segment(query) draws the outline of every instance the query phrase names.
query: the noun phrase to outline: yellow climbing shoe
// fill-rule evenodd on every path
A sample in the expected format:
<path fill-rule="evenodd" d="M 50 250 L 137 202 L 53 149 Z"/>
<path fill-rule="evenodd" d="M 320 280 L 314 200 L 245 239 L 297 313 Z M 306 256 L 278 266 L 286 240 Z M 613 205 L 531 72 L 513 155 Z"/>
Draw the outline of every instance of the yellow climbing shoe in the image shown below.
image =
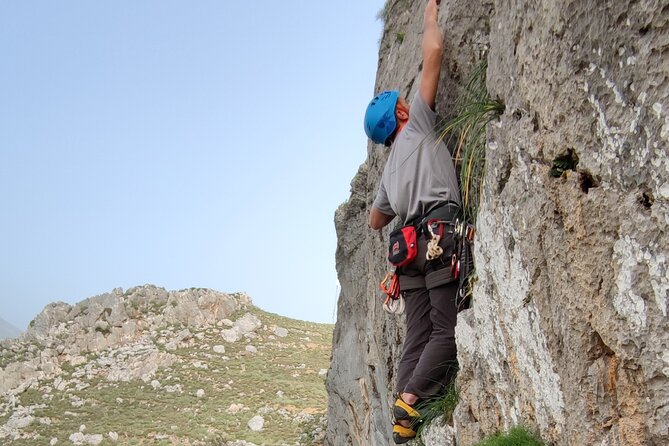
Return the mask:
<path fill-rule="evenodd" d="M 393 429 L 393 439 L 396 444 L 402 444 L 408 442 L 416 436 L 416 431 L 410 428 L 403 426 L 399 424 L 394 424 Z"/>
<path fill-rule="evenodd" d="M 393 415 L 395 420 L 408 420 L 413 422 L 421 419 L 421 414 L 415 409 L 410 405 L 405 402 L 400 398 L 398 398 L 395 403 L 393 409 Z"/>

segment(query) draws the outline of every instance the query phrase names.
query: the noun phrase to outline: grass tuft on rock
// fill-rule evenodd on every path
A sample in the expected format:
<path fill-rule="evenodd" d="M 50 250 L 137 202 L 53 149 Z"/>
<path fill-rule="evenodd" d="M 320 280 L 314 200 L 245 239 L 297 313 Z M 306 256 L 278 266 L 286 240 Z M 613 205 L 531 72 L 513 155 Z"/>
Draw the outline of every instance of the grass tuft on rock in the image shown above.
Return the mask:
<path fill-rule="evenodd" d="M 462 197 L 463 216 L 466 222 L 475 226 L 482 194 L 486 163 L 486 131 L 488 123 L 504 112 L 505 106 L 501 100 L 492 99 L 486 88 L 486 77 L 487 63 L 484 62 L 477 67 L 470 76 L 463 93 L 456 103 L 457 114 L 454 118 L 438 123 L 436 127 L 436 132 L 439 139 L 444 141 L 448 147 L 452 148 L 453 160 L 458 171 Z M 470 301 L 473 285 L 476 280 L 475 264 L 468 276 L 465 284 L 466 296 L 465 301 Z"/>
<path fill-rule="evenodd" d="M 423 416 L 422 421 L 418 427 L 417 432 L 417 437 L 419 444 L 423 444 L 422 437 L 423 430 L 433 422 L 442 417 L 448 423 L 452 424 L 454 411 L 459 401 L 459 393 L 455 382 L 455 378 L 458 366 L 456 362 L 450 366 L 453 378 L 443 394 L 433 399 L 424 402 L 417 407 L 419 411 Z"/>
<path fill-rule="evenodd" d="M 487 63 L 482 63 L 472 73 L 465 87 L 464 92 L 456 104 L 457 113 L 455 117 L 437 125 L 437 133 L 442 140 L 446 140 L 453 148 L 453 159 L 459 171 L 465 219 L 469 222 L 475 224 L 482 191 L 482 184 L 485 172 L 485 162 L 486 128 L 488 123 L 504 111 L 505 105 L 499 100 L 491 99 L 486 87 L 486 75 Z"/>
<path fill-rule="evenodd" d="M 545 446 L 545 444 L 537 435 L 532 433 L 526 428 L 522 426 L 516 426 L 507 433 L 503 434 L 497 434 L 478 443 L 473 446 Z"/>

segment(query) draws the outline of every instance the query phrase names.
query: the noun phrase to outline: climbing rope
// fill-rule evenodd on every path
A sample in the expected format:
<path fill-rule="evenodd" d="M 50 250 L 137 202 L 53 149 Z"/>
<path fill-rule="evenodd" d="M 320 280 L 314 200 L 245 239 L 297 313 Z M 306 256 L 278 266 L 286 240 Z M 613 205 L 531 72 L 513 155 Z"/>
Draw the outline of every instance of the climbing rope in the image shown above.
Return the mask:
<path fill-rule="evenodd" d="M 443 249 L 439 246 L 439 242 L 442 236 L 434 233 L 431 223 L 427 225 L 431 238 L 427 245 L 427 249 L 426 258 L 428 261 L 440 258 L 443 253 Z"/>

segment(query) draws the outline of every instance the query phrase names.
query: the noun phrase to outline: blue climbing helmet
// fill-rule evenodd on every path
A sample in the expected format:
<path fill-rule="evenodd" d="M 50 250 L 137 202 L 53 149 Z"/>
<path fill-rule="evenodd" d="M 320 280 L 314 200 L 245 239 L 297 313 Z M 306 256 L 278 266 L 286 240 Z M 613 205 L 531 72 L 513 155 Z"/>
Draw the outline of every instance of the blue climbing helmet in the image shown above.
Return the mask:
<path fill-rule="evenodd" d="M 374 142 L 378 144 L 387 144 L 390 137 L 394 132 L 397 126 L 395 114 L 395 108 L 399 95 L 399 91 L 384 91 L 373 98 L 370 102 L 365 113 L 364 126 L 367 136 Z"/>

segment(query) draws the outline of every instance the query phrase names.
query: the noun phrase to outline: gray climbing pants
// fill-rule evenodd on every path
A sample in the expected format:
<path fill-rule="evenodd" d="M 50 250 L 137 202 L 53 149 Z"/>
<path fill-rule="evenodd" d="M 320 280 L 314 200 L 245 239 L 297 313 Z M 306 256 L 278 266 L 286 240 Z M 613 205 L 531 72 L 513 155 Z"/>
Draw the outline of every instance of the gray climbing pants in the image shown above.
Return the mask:
<path fill-rule="evenodd" d="M 456 248 L 451 235 L 446 235 L 440 244 L 444 252 L 440 259 L 429 261 L 425 259 L 428 244 L 421 235 L 418 241 L 418 255 L 412 263 L 401 268 L 399 272 L 400 288 L 405 301 L 406 325 L 406 335 L 395 388 L 398 393 L 406 392 L 417 395 L 420 399 L 429 399 L 441 394 L 454 376 L 456 369 L 456 359 L 455 328 L 457 317 L 456 297 L 458 282 L 451 274 L 451 256 Z"/>

